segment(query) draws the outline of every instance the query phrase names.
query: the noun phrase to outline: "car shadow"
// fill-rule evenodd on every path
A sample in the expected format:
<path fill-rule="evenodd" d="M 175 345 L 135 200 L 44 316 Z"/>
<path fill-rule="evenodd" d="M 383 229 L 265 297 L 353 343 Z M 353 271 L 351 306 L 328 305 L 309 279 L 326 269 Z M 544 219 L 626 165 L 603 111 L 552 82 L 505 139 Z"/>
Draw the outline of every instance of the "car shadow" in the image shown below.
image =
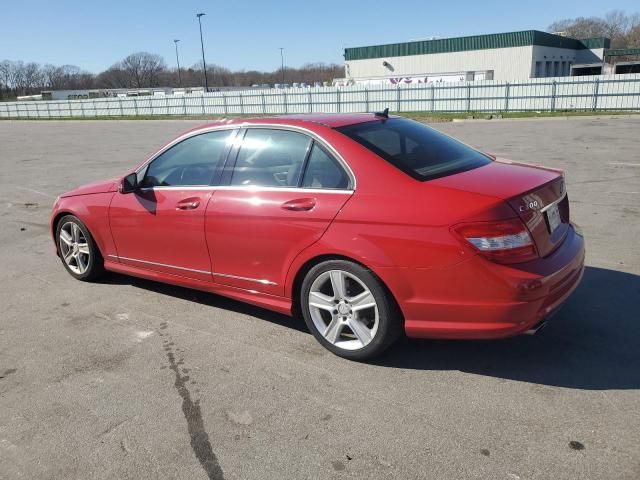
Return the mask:
<path fill-rule="evenodd" d="M 298 320 L 282 314 L 215 294 L 145 279 L 111 272 L 108 273 L 97 282 L 104 284 L 119 285 L 130 285 L 135 287 L 180 299 L 191 301 L 208 306 L 231 311 L 241 314 L 248 315 L 299 331 L 309 333 L 303 320 Z"/>
<path fill-rule="evenodd" d="M 499 340 L 460 341 L 448 340 L 404 340 L 371 363 L 382 367 L 427 370 L 456 370 L 474 374 L 567 388 L 597 390 L 640 388 L 640 276 L 596 267 L 587 267 L 581 284 L 545 329 L 534 336 L 520 336 Z M 109 274 L 102 282 L 110 284 L 127 284 L 166 295 L 252 316 L 289 328 L 308 333 L 304 321 L 217 295 L 117 274 Z"/>
<path fill-rule="evenodd" d="M 405 341 L 373 362 L 385 367 L 433 370 L 455 370 L 500 378 L 568 388 L 596 390 L 640 388 L 640 276 L 601 268 L 587 267 L 581 284 L 544 329 L 534 336 L 519 336 L 508 339 L 488 341 L 449 341 L 419 340 Z"/>

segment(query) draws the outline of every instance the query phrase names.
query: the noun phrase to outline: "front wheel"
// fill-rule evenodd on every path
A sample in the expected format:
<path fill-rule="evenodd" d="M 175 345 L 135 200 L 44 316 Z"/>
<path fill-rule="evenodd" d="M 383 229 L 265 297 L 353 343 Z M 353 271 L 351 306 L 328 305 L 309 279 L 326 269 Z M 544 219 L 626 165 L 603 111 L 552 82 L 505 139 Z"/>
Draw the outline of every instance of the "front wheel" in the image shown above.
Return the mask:
<path fill-rule="evenodd" d="M 394 302 L 378 278 L 369 270 L 352 262 L 340 260 L 332 260 L 318 264 L 307 273 L 302 285 L 300 302 L 306 324 L 318 341 L 326 348 L 337 355 L 354 360 L 365 360 L 380 354 L 398 339 L 402 331 L 402 319 Z"/>
<path fill-rule="evenodd" d="M 93 239 L 86 226 L 76 217 L 72 215 L 66 215 L 58 222 L 56 230 L 56 236 L 59 255 L 65 268 L 74 278 L 85 281 L 89 281 L 93 280 L 103 273 L 103 259 Z"/>

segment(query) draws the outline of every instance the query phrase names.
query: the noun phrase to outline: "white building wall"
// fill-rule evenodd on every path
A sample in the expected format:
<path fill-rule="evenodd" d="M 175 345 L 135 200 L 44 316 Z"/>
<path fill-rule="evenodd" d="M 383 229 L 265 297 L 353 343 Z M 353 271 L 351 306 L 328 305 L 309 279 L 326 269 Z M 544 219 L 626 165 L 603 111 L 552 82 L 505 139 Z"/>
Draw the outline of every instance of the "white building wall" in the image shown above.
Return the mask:
<path fill-rule="evenodd" d="M 571 49 L 564 49 L 552 47 L 538 46 L 533 46 L 532 65 L 531 78 L 536 78 L 562 76 L 569 76 L 572 64 L 580 63 L 576 56 L 578 51 Z M 536 62 L 539 62 L 539 70 L 537 71 Z M 547 62 L 550 69 L 547 74 Z M 558 70 L 556 74 L 556 63 Z"/>
<path fill-rule="evenodd" d="M 398 76 L 494 70 L 493 80 L 502 81 L 520 80 L 532 77 L 532 46 L 466 51 L 460 52 L 368 59 L 346 61 L 346 72 L 347 78 L 365 78 Z M 383 61 L 387 62 L 393 67 L 393 71 L 383 66 Z"/>
<path fill-rule="evenodd" d="M 577 51 L 576 63 L 598 63 L 604 61 L 604 48 L 598 49 L 590 49 L 581 50 Z"/>

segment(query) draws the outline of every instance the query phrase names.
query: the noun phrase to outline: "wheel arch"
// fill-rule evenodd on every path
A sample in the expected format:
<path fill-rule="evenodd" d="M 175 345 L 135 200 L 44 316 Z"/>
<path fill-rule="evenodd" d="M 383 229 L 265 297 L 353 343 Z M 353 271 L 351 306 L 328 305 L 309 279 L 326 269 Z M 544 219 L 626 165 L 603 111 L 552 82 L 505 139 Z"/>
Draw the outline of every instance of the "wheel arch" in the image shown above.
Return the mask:
<path fill-rule="evenodd" d="M 300 293 L 304 279 L 308 272 L 317 265 L 323 262 L 333 260 L 341 260 L 350 262 L 358 265 L 370 271 L 380 283 L 392 302 L 397 312 L 401 317 L 404 324 L 404 315 L 394 293 L 384 280 L 374 269 L 360 261 L 351 257 L 345 255 L 332 253 L 330 254 L 322 254 L 314 256 L 308 259 L 302 264 L 293 277 L 291 284 L 291 308 L 293 316 L 297 318 L 301 316 Z"/>
<path fill-rule="evenodd" d="M 51 220 L 50 225 L 50 231 L 52 239 L 53 239 L 57 255 L 59 255 L 59 251 L 58 242 L 57 235 L 56 237 L 58 225 L 63 217 L 70 215 L 77 216 L 73 212 L 66 210 L 62 210 L 57 212 Z"/>
<path fill-rule="evenodd" d="M 59 255 L 58 240 L 56 236 L 57 232 L 58 225 L 62 219 L 66 216 L 73 216 L 77 218 L 84 226 L 87 230 L 91 236 L 100 256 L 100 257 L 104 258 L 101 246 L 100 245 L 96 238 L 96 236 L 87 223 L 77 213 L 67 209 L 56 212 L 51 221 L 51 234 L 54 241 L 55 248 L 57 256 Z"/>

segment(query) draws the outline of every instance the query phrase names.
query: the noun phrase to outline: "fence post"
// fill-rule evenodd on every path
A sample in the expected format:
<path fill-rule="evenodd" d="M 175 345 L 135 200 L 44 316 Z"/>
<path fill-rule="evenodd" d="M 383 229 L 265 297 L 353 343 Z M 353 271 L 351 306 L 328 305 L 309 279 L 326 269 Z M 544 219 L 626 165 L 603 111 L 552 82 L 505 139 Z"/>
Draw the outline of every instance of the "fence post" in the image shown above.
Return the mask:
<path fill-rule="evenodd" d="M 470 82 L 467 81 L 467 106 L 466 111 L 469 112 L 471 111 L 471 87 Z"/>
<path fill-rule="evenodd" d="M 85 116 L 84 101 L 85 100 L 81 100 L 80 102 L 81 106 L 81 114 L 84 119 L 86 115 Z"/>
<path fill-rule="evenodd" d="M 365 87 L 365 95 L 366 113 L 368 113 L 370 109 L 369 106 L 369 91 L 367 87 Z"/>
<path fill-rule="evenodd" d="M 73 116 L 72 113 L 71 105 L 71 101 L 68 100 L 67 103 L 68 108 L 69 112 L 69 117 L 71 118 Z M 28 109 L 27 111 L 27 117 L 28 115 Z"/>
<path fill-rule="evenodd" d="M 312 113 L 313 111 L 313 107 L 312 94 L 310 89 L 309 88 L 308 95 L 308 99 L 309 113 Z"/>
<path fill-rule="evenodd" d="M 223 106 L 223 110 L 225 115 L 229 114 L 228 113 L 227 99 L 225 94 L 223 93 L 222 92 Z"/>
<path fill-rule="evenodd" d="M 203 95 L 201 97 L 201 103 L 202 113 L 204 116 L 205 112 L 205 103 L 204 99 L 205 97 L 205 93 L 203 93 Z"/>
<path fill-rule="evenodd" d="M 134 102 L 134 107 L 135 115 L 138 116 L 138 108 L 137 97 L 134 96 L 133 98 Z"/>
<path fill-rule="evenodd" d="M 598 107 L 599 84 L 600 83 L 598 78 L 597 77 L 594 81 L 594 90 L 592 108 L 593 111 L 596 111 Z"/>
<path fill-rule="evenodd" d="M 401 96 L 400 87 L 399 85 L 395 88 L 397 88 L 397 97 L 396 99 L 397 107 L 396 111 L 399 112 L 401 111 Z"/>
<path fill-rule="evenodd" d="M 288 113 L 287 96 L 286 91 L 283 90 L 283 99 L 284 113 L 286 114 Z"/>
<path fill-rule="evenodd" d="M 431 108 L 431 112 L 434 112 L 435 110 L 435 87 L 433 83 L 431 83 L 430 88 L 430 98 Z"/>
<path fill-rule="evenodd" d="M 556 92 L 557 84 L 555 80 L 552 83 L 552 89 L 551 106 L 551 110 L 552 112 L 555 111 L 556 101 Z"/>
<path fill-rule="evenodd" d="M 506 82 L 505 87 L 505 96 L 504 111 L 507 112 L 509 111 L 510 90 L 510 83 L 508 82 Z"/>
<path fill-rule="evenodd" d="M 241 92 L 239 94 L 240 113 L 242 116 L 244 113 L 243 96 Z"/>
<path fill-rule="evenodd" d="M 120 111 L 120 116 L 122 117 L 124 116 L 123 101 L 122 97 L 117 97 L 119 107 Z M 110 108 L 109 110 L 111 110 Z"/>
<path fill-rule="evenodd" d="M 266 114 L 266 108 L 265 95 L 263 91 L 261 94 L 262 109 L 262 113 L 265 114 Z"/>
<path fill-rule="evenodd" d="M 47 109 L 47 117 L 50 118 L 51 118 L 50 109 L 50 102 L 47 101 L 46 103 Z M 7 111 L 8 113 L 8 108 Z"/>
<path fill-rule="evenodd" d="M 341 92 L 339 88 L 337 88 L 336 91 L 337 110 L 338 113 L 342 112 L 341 111 Z"/>
<path fill-rule="evenodd" d="M 183 115 L 186 116 L 187 114 L 187 109 L 186 98 L 183 94 Z"/>

